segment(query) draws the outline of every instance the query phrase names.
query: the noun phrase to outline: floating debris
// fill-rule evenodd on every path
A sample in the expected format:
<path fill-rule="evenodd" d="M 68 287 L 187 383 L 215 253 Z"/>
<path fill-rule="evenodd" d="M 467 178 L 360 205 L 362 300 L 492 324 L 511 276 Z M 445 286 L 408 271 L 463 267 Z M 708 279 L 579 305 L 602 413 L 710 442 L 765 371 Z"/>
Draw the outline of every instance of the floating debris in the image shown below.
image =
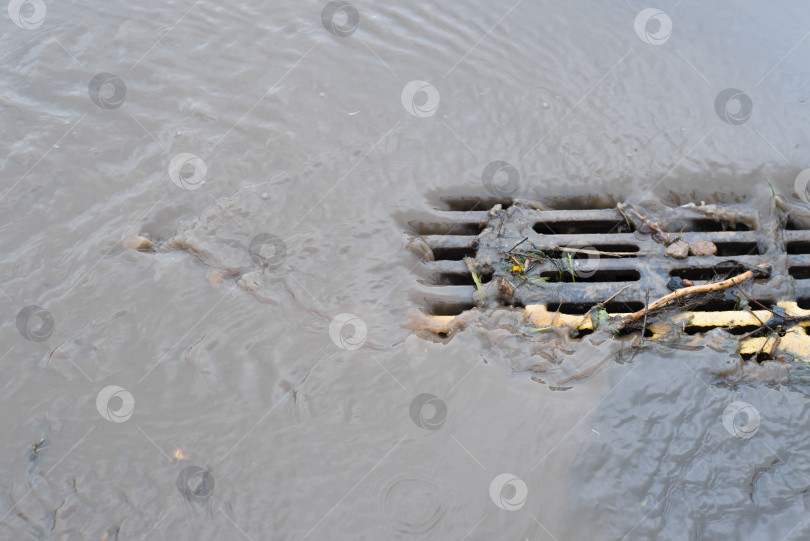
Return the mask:
<path fill-rule="evenodd" d="M 38 458 L 39 453 L 44 450 L 48 448 L 47 442 L 43 437 L 39 441 L 34 443 L 31 450 L 30 457 L 32 461 Z"/>
<path fill-rule="evenodd" d="M 152 248 L 156 244 L 152 240 L 147 237 L 142 235 L 137 236 L 129 237 L 124 238 L 122 242 L 123 247 L 127 249 L 144 250 L 148 250 Z"/>
<path fill-rule="evenodd" d="M 421 237 L 412 237 L 406 245 L 407 249 L 425 261 L 434 261 L 435 259 L 433 251 L 426 241 Z"/>

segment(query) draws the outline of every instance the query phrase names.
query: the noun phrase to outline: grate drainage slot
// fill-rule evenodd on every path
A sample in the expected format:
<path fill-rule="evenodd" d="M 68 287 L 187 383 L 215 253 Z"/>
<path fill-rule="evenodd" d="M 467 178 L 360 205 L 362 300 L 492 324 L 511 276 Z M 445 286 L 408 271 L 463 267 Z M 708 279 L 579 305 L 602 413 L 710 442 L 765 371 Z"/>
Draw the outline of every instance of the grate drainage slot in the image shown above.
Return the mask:
<path fill-rule="evenodd" d="M 434 282 L 435 285 L 443 286 L 448 285 L 457 285 L 474 286 L 475 283 L 470 273 L 468 272 L 463 274 L 457 273 L 442 273 L 437 276 Z M 480 275 L 480 278 L 483 283 L 489 283 L 492 277 L 492 273 L 485 273 Z"/>
<path fill-rule="evenodd" d="M 690 307 L 692 311 L 701 312 L 720 312 L 737 311 L 742 308 L 742 304 L 740 300 L 736 299 L 715 299 L 708 302 L 700 304 L 695 304 Z M 749 307 L 753 309 L 759 309 L 763 306 L 769 307 L 776 303 L 770 299 L 754 299 L 758 302 L 751 302 L 743 298 L 743 301 L 747 302 Z"/>
<path fill-rule="evenodd" d="M 708 281 L 716 278 L 720 278 L 724 276 L 724 269 L 716 269 L 710 267 L 706 268 L 677 268 L 670 270 L 669 274 L 673 277 L 676 276 L 686 280 L 699 281 Z M 753 282 L 759 282 L 762 280 L 754 277 Z"/>
<path fill-rule="evenodd" d="M 425 308 L 429 315 L 438 316 L 456 316 L 468 310 L 475 308 L 475 303 L 432 302 L 428 302 Z M 439 331 L 442 332 L 449 332 L 449 328 L 447 331 Z"/>
<path fill-rule="evenodd" d="M 598 282 L 630 282 L 640 280 L 641 276 L 637 270 L 631 269 L 623 269 L 621 270 L 602 270 L 590 271 L 586 273 L 581 273 L 577 277 L 577 271 L 571 272 L 567 270 L 555 271 L 545 271 L 540 273 L 540 277 L 552 283 L 564 283 L 581 282 L 585 283 Z"/>
<path fill-rule="evenodd" d="M 717 257 L 725 257 L 747 255 L 761 255 L 757 242 L 722 242 L 720 243 L 715 243 L 717 250 Z"/>
<path fill-rule="evenodd" d="M 677 220 L 668 224 L 664 228 L 665 231 L 674 233 L 683 232 L 713 232 L 736 231 L 749 231 L 750 229 L 747 225 L 740 223 L 734 224 L 727 221 L 718 221 L 711 219 L 685 219 L 683 220 Z"/>
<path fill-rule="evenodd" d="M 438 247 L 433 249 L 434 256 L 437 260 L 460 261 L 467 257 L 474 257 L 476 252 L 474 248 L 470 247 Z"/>
<path fill-rule="evenodd" d="M 424 237 L 428 245 L 431 249 L 436 260 L 442 260 L 459 261 L 466 257 L 474 257 L 476 253 L 475 242 L 477 237 L 469 235 L 431 235 Z"/>
<path fill-rule="evenodd" d="M 499 204 L 504 208 L 512 206 L 513 202 L 511 199 L 489 198 L 467 197 L 450 197 L 446 198 L 442 198 L 441 201 L 446 210 L 456 212 L 479 211 L 485 211 Z"/>
<path fill-rule="evenodd" d="M 634 312 L 644 308 L 643 302 L 629 301 L 627 302 L 609 302 L 604 304 L 604 308 L 610 313 L 615 313 Z M 562 303 L 559 307 L 558 311 L 562 314 L 575 315 L 581 316 L 587 313 L 593 306 L 585 303 Z"/>
<path fill-rule="evenodd" d="M 809 227 L 803 226 L 805 225 L 798 224 L 791 218 L 787 220 L 786 228 L 787 230 L 800 231 L 807 231 Z"/>
<path fill-rule="evenodd" d="M 436 222 L 409 222 L 409 225 L 416 234 L 423 235 L 448 235 L 475 236 L 480 232 L 481 228 L 477 222 L 468 223 L 460 222 L 456 223 Z"/>
<path fill-rule="evenodd" d="M 684 332 L 689 335 L 693 335 L 706 332 L 708 330 L 716 328 L 722 328 L 733 335 L 740 336 L 750 332 L 754 332 L 760 325 L 732 326 L 731 327 L 720 325 L 715 326 L 706 326 L 702 327 L 688 326 L 684 327 Z"/>
<path fill-rule="evenodd" d="M 627 226 L 623 221 L 612 220 L 572 221 L 546 221 L 534 223 L 533 230 L 541 235 L 586 235 L 616 233 L 626 232 Z"/>
<path fill-rule="evenodd" d="M 801 280 L 810 278 L 810 266 L 795 266 L 793 267 L 789 267 L 788 271 L 790 276 Z"/>
<path fill-rule="evenodd" d="M 574 245 L 556 247 L 544 251 L 545 255 L 554 259 L 561 259 L 570 257 L 574 259 L 590 259 L 596 256 L 600 256 L 620 258 L 633 258 L 638 257 L 639 246 L 631 244 L 618 244 L 614 243 L 608 244 L 583 245 L 581 242 Z M 605 252 L 605 254 L 594 254 L 595 250 L 597 252 Z M 612 253 L 616 256 L 606 255 Z"/>
<path fill-rule="evenodd" d="M 810 240 L 805 240 L 801 241 L 796 241 L 786 243 L 787 253 L 790 254 L 810 254 Z"/>

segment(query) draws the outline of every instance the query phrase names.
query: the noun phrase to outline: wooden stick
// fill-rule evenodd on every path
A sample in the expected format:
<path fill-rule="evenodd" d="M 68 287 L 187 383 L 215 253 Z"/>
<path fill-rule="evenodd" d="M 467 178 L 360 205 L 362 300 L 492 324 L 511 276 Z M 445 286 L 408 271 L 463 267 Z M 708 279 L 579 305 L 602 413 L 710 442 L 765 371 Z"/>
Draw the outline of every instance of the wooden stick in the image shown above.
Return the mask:
<path fill-rule="evenodd" d="M 778 332 L 776 331 L 770 327 L 764 322 L 752 311 L 748 312 L 760 323 L 760 327 L 757 332 L 762 329 L 766 328 L 773 333 L 774 333 Z M 771 314 L 776 315 L 772 311 L 768 310 Z"/>
<path fill-rule="evenodd" d="M 590 313 L 596 305 L 593 306 L 583 315 L 581 319 L 574 328 L 575 330 L 579 328 L 585 321 L 590 315 Z M 630 286 L 630 284 L 628 284 L 615 293 L 606 300 L 599 304 L 606 304 L 612 300 Z M 561 307 L 562 302 L 560 306 Z M 558 310 L 559 312 L 559 306 Z"/>
<path fill-rule="evenodd" d="M 737 289 L 750 301 L 755 303 L 765 310 L 769 312 L 773 315 L 781 318 L 788 322 L 800 322 L 810 320 L 810 316 L 791 316 L 787 314 L 783 315 L 775 313 L 771 308 L 766 307 L 758 301 L 752 298 L 744 291 L 737 285 Z"/>
<path fill-rule="evenodd" d="M 566 247 L 559 247 L 559 250 L 567 252 L 582 253 L 593 255 L 597 255 L 614 256 L 618 257 L 623 256 L 652 255 L 652 252 L 609 252 L 597 250 L 583 249 L 574 248 Z"/>
<path fill-rule="evenodd" d="M 651 223 L 648 219 L 637 212 L 633 209 L 627 209 L 632 213 L 641 220 L 643 225 L 647 225 L 650 229 L 664 236 L 665 234 L 657 224 Z"/>
<path fill-rule="evenodd" d="M 630 287 L 630 283 L 622 288 L 602 303 L 602 304 L 606 304 L 612 300 L 629 287 Z"/>
<path fill-rule="evenodd" d="M 648 311 L 653 310 L 671 301 L 689 294 L 702 293 L 716 291 L 728 288 L 745 281 L 753 276 L 754 272 L 750 270 L 741 274 L 723 281 L 688 287 L 681 288 L 655 301 L 645 308 L 625 317 L 617 323 L 617 328 L 620 329 L 628 323 L 644 316 Z M 766 267 L 768 263 L 761 263 L 756 267 Z"/>
<path fill-rule="evenodd" d="M 646 288 L 645 299 L 645 311 L 642 325 L 640 342 L 643 343 L 644 341 L 644 334 L 646 331 L 647 316 L 648 312 L 647 307 L 649 304 L 649 288 Z"/>
<path fill-rule="evenodd" d="M 765 328 L 764 324 L 753 331 L 750 331 L 750 332 L 740 336 L 738 341 L 742 341 L 765 329 Z"/>

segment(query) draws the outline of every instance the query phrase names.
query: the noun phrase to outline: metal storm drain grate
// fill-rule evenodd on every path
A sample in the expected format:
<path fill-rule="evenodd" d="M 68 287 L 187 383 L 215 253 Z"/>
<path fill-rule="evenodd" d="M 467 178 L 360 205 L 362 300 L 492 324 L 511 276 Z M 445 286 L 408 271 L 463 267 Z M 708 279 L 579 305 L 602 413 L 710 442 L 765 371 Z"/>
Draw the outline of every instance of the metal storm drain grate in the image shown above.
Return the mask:
<path fill-rule="evenodd" d="M 424 308 L 414 321 L 415 328 L 446 338 L 465 324 L 461 313 L 474 308 L 485 309 L 500 305 L 523 308 L 525 323 L 537 331 L 552 326 L 570 328 L 575 338 L 603 327 L 618 335 L 642 330 L 653 339 L 676 333 L 694 334 L 721 327 L 739 338 L 741 356 L 762 359 L 768 357 L 810 359 L 810 339 L 805 332 L 810 316 L 810 210 L 776 196 L 763 210 L 739 205 L 688 204 L 673 208 L 660 205 L 635 206 L 620 203 L 610 208 L 562 208 L 565 204 L 467 199 L 446 200 L 447 208 L 412 226 L 416 233 L 408 247 L 423 258 L 427 275 L 423 282 Z"/>

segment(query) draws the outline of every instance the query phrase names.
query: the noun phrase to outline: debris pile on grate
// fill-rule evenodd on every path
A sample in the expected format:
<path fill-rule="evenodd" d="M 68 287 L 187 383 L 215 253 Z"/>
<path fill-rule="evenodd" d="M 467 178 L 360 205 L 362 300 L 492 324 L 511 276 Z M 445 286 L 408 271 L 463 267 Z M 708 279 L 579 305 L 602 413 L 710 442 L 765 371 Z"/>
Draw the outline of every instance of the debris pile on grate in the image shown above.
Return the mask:
<path fill-rule="evenodd" d="M 484 309 L 500 305 L 524 308 L 526 321 L 541 329 L 548 326 L 570 327 L 575 337 L 603 327 L 617 335 L 645 329 L 645 335 L 655 338 L 675 332 L 692 334 L 719 327 L 738 335 L 742 356 L 764 358 L 781 352 L 793 358 L 810 359 L 810 340 L 805 331 L 810 319 L 810 243 L 810 206 L 777 196 L 769 200 L 766 208 L 756 209 L 742 205 L 688 204 L 679 206 L 615 204 L 612 208 L 580 209 L 557 209 L 546 203 L 523 201 L 493 203 L 470 200 L 451 201 L 447 210 L 437 211 L 432 222 L 420 222 L 408 246 L 425 260 L 429 283 L 423 285 L 426 302 L 424 313 L 415 323 L 417 328 L 445 336 L 458 327 L 458 314 L 476 307 Z"/>

